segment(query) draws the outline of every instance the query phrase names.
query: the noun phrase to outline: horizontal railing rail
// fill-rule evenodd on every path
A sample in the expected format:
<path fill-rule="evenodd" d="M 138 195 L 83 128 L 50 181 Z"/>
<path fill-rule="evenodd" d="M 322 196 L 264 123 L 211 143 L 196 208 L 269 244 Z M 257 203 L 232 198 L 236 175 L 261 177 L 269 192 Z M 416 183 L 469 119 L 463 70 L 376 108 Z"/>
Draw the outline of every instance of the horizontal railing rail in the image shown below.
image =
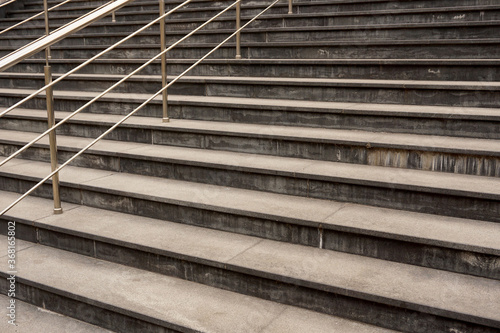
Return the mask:
<path fill-rule="evenodd" d="M 60 76 L 55 80 L 39 89 L 23 99 L 9 107 L 5 110 L 0 113 L 0 118 L 13 110 L 17 108 L 26 102 L 37 96 L 48 88 L 52 87 L 59 82 L 83 68 L 90 63 L 106 54 L 110 51 L 121 45 L 128 40 L 136 36 L 140 33 L 144 31 L 162 19 L 163 19 L 170 15 L 177 10 L 187 4 L 194 0 L 187 0 L 168 12 L 156 19 L 147 24 L 133 33 L 124 38 L 95 55 L 76 67 L 64 74 Z M 0 167 L 5 163 L 0 162 Z"/>
<path fill-rule="evenodd" d="M 61 120 L 53 127 L 48 129 L 42 133 L 20 149 L 18 150 L 7 158 L 0 162 L 0 167 L 2 166 L 25 151 L 34 144 L 46 135 L 55 129 L 56 129 L 87 108 L 95 102 L 131 77 L 139 72 L 153 62 L 182 42 L 207 25 L 240 2 L 242 0 L 237 0 L 237 1 L 203 24 L 173 44 L 162 52 L 158 54 L 127 75 L 122 78 L 107 89 L 96 96 Z M 59 81 L 62 77 L 61 77 L 51 83 L 41 88 L 30 96 L 35 96 L 40 92 L 52 86 Z M 3 116 L 6 112 L 15 109 L 11 106 L 10 108 L 2 112 L 1 116 Z M 14 106 L 18 106 L 27 99 L 26 99 L 15 104 Z M 117 45 L 123 41 L 116 43 L 113 47 L 119 46 Z M 193 0 L 187 0 L 185 3 L 192 1 Z M 140 29 L 145 30 L 146 26 Z M 75 72 L 76 67 L 71 72 Z M 171 12 L 175 11 L 174 8 Z M 104 51 L 100 53 L 106 52 Z"/>
<path fill-rule="evenodd" d="M 236 36 L 236 57 L 240 56 L 239 52 L 241 40 L 239 36 L 242 30 L 256 20 L 281 0 L 275 0 L 267 7 L 242 26 L 240 26 L 241 4 L 241 0 L 236 1 L 195 29 L 168 47 L 164 47 L 162 40 L 161 52 L 147 61 L 132 72 L 122 78 L 110 87 L 61 120 L 56 124 L 49 125 L 49 128 L 33 140 L 0 163 L 1 166 L 21 154 L 47 134 L 55 133 L 56 129 L 61 126 L 77 114 L 81 112 L 103 96 L 159 58 L 162 57 L 162 80 L 162 88 L 151 96 L 140 105 L 104 132 L 82 149 L 58 167 L 52 161 L 52 172 L 31 188 L 6 208 L 0 212 L 0 216 L 4 214 L 33 192 L 51 178 L 53 178 L 53 188 L 55 194 L 54 179 L 62 169 L 68 165 L 128 119 L 161 94 L 163 95 L 164 111 L 166 110 L 166 102 L 165 98 L 167 89 L 183 77 L 204 60 L 211 55 L 230 40 Z M 165 55 L 176 46 L 234 7 L 237 8 L 236 29 L 233 33 L 204 55 L 188 68 L 174 78 L 168 83 L 166 83 L 166 75 L 164 63 Z M 164 17 L 175 11 L 190 1 L 188 0 L 167 13 L 163 13 L 162 4 L 163 0 L 160 1 L 160 17 L 154 20 L 147 25 L 85 62 L 81 65 L 52 82 L 49 82 L 26 99 L 17 103 L 0 114 L 2 116 L 27 100 L 37 95 L 45 90 L 50 91 L 53 85 L 77 70 L 111 50 L 133 36 L 146 29 L 151 25 L 159 21 L 164 26 Z M 165 33 L 160 27 L 160 32 L 163 36 Z M 168 118 L 167 114 L 164 114 L 164 120 Z"/>

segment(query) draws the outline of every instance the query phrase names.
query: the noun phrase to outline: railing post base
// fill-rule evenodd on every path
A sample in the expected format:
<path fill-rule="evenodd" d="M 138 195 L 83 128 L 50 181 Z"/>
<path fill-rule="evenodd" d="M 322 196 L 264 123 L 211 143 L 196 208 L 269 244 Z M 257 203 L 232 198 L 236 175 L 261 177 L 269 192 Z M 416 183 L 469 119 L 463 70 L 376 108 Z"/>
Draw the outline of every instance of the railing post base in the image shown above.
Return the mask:
<path fill-rule="evenodd" d="M 162 121 L 163 123 L 167 123 L 171 121 L 170 120 L 169 118 L 163 118 Z"/>

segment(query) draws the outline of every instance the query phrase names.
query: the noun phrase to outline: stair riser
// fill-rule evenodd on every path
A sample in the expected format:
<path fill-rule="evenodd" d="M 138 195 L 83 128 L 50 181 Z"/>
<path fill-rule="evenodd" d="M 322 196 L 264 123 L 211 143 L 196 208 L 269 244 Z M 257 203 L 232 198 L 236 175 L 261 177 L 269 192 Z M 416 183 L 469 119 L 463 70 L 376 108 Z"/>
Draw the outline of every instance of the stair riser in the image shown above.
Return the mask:
<path fill-rule="evenodd" d="M 287 15 L 280 18 L 266 18 L 261 20 L 257 20 L 251 24 L 250 28 L 266 28 L 318 26 L 363 25 L 386 24 L 428 23 L 447 22 L 460 22 L 481 21 L 500 20 L 500 10 L 487 10 L 483 11 L 465 11 L 430 13 L 414 14 L 389 14 L 362 16 L 358 15 L 346 16 L 334 16 L 302 17 L 294 15 Z M 132 33 L 145 25 L 143 24 L 133 24 L 132 21 L 130 25 L 114 24 L 100 25 L 91 25 L 83 30 L 87 33 L 108 33 L 125 32 Z M 166 21 L 166 31 L 180 30 L 185 31 L 194 29 L 201 25 L 204 21 L 188 21 L 183 23 L 171 22 L 168 18 Z M 37 28 L 33 27 L 29 29 L 17 29 L 11 33 L 4 36 L 25 35 L 41 35 L 45 33 L 45 29 L 41 26 Z M 235 24 L 234 20 L 219 20 L 212 23 L 204 29 L 235 29 Z M 158 31 L 158 24 L 151 28 L 154 31 Z M 242 24 L 246 23 L 246 19 L 242 19 Z"/>
<path fill-rule="evenodd" d="M 293 13 L 314 13 L 335 12 L 360 11 L 411 9 L 445 7 L 485 5 L 499 5 L 495 0 L 481 1 L 458 1 L 448 0 L 435 3 L 428 1 L 417 1 L 389 2 L 385 1 L 360 4 L 356 3 L 332 4 L 318 4 L 303 2 L 294 5 Z M 205 8 L 201 11 L 180 11 L 172 14 L 170 18 L 195 18 L 213 16 L 232 2 L 215 2 L 214 4 L 202 3 L 195 5 L 187 5 L 182 9 L 193 8 Z M 150 20 L 158 16 L 158 6 L 155 2 L 147 5 L 128 5 L 117 11 L 117 20 L 130 20 L 126 17 L 131 12 L 137 13 L 136 19 L 143 19 Z M 62 15 L 68 15 L 76 17 L 88 12 L 91 8 L 66 10 L 68 7 L 63 7 L 52 14 L 53 20 L 57 22 L 57 16 Z M 246 15 L 253 16 L 261 12 L 271 1 L 266 2 L 260 2 L 259 8 L 244 8 L 247 6 L 253 6 L 253 3 L 242 5 L 242 15 Z M 288 14 L 288 7 L 284 0 L 266 12 L 268 14 Z M 14 12 L 9 15 L 15 18 L 21 17 L 25 18 L 27 13 L 20 12 L 18 13 Z M 178 5 L 167 5 L 166 5 L 166 12 Z M 93 9 L 99 5 L 92 4 Z M 227 15 L 234 15 L 234 10 L 232 13 Z"/>
<path fill-rule="evenodd" d="M 317 112 L 297 112 L 267 109 L 257 109 L 215 106 L 190 105 L 175 101 L 169 101 L 169 118 L 184 119 L 273 125 L 302 126 L 345 129 L 366 130 L 378 132 L 409 133 L 429 135 L 437 135 L 493 139 L 500 139 L 500 123 L 492 120 L 476 120 L 440 118 L 427 118 L 396 116 L 382 116 L 362 114 L 347 114 L 345 110 L 339 109 L 333 114 Z M 118 100 L 103 100 L 95 103 L 84 112 L 107 114 L 120 114 L 124 115 L 141 105 L 137 102 L 126 102 Z M 57 97 L 54 106 L 57 111 L 74 111 L 86 103 L 77 99 Z M 154 101 L 135 115 L 162 118 L 162 113 L 161 101 Z M 23 107 L 45 109 L 45 98 L 41 97 L 28 102 Z M 19 99 L 0 97 L 0 105 L 4 106 L 13 105 Z"/>
<path fill-rule="evenodd" d="M 458 39 L 485 38 L 491 38 L 498 37 L 498 26 L 488 26 L 484 27 L 461 27 L 405 29 L 355 30 L 346 31 L 342 30 L 338 31 L 294 31 L 282 32 L 278 31 L 258 32 L 246 32 L 242 34 L 242 43 L 261 43 L 309 41 L 325 41 L 354 39 L 359 40 L 370 40 L 387 39 L 396 40 L 419 39 Z M 109 46 L 120 41 L 127 36 L 123 36 L 87 37 L 73 36 L 65 39 L 57 44 L 62 46 L 99 45 Z M 202 34 L 195 34 L 182 43 L 219 43 L 229 37 L 231 33 L 204 33 Z M 148 34 L 134 37 L 128 42 L 134 44 L 159 44 L 160 37 L 156 34 Z M 0 46 L 12 46 L 17 47 L 25 45 L 31 42 L 32 38 L 18 39 L 5 38 L 0 40 Z M 169 46 L 187 35 L 183 33 L 176 35 L 167 34 L 166 42 Z M 234 37 L 229 41 L 234 42 Z"/>
<path fill-rule="evenodd" d="M 235 1 L 200 1 L 196 2 L 192 2 L 187 4 L 182 8 L 198 8 L 217 7 L 226 6 Z M 84 6 L 96 6 L 101 5 L 107 3 L 107 1 L 93 0 L 91 1 L 72 1 L 65 5 L 64 4 L 64 8 L 72 8 Z M 158 1 L 137 1 L 137 0 L 122 8 L 123 9 L 130 8 L 130 10 L 134 10 L 140 7 L 150 7 L 154 9 L 158 7 Z M 269 0 L 249 0 L 244 2 L 244 6 L 260 4 L 269 4 Z M 30 10 L 34 9 L 38 9 L 42 10 L 43 6 L 38 3 L 34 2 L 34 3 L 29 2 L 25 4 L 25 9 Z M 165 8 L 173 8 L 184 1 L 165 1 Z M 56 5 L 58 2 L 48 1 L 49 7 Z M 301 2 L 306 2 L 310 0 L 301 0 Z"/>
<path fill-rule="evenodd" d="M 115 17 L 117 22 L 124 22 L 133 20 L 138 21 L 150 21 L 159 17 L 159 12 L 157 6 L 150 9 L 135 12 L 125 11 L 126 7 L 120 10 L 116 11 Z M 204 18 L 208 19 L 220 13 L 225 7 L 224 8 L 192 11 L 177 11 L 168 16 L 171 20 L 178 19 L 183 19 Z M 56 15 L 50 16 L 50 24 L 55 26 L 69 22 L 90 11 L 88 8 L 83 10 L 73 10 L 69 13 L 61 11 Z M 279 14 L 287 14 L 288 10 L 288 5 L 276 5 L 264 13 L 270 15 Z M 253 17 L 262 12 L 265 8 L 264 6 L 261 8 L 242 8 L 241 15 L 246 16 Z M 9 26 L 26 17 L 25 13 L 12 17 L 5 23 Z M 42 18 L 36 18 L 29 21 L 24 26 L 38 25 L 44 22 L 43 16 L 39 16 Z M 228 17 L 235 17 L 235 6 L 221 16 Z M 310 13 L 321 12 L 325 10 L 322 6 L 314 6 L 318 7 L 318 11 L 310 9 L 304 11 Z M 111 25 L 111 15 L 99 20 L 99 22 L 109 22 Z"/>
<path fill-rule="evenodd" d="M 56 18 L 59 16 L 77 16 L 82 15 L 108 2 L 105 1 L 92 1 L 90 2 L 71 2 L 51 12 L 50 18 Z M 182 7 L 179 11 L 183 12 L 206 13 L 216 13 L 234 3 L 234 1 L 205 1 L 203 2 L 192 2 Z M 118 10 L 116 13 L 122 15 L 128 15 L 132 13 L 140 14 L 142 12 L 153 13 L 158 14 L 159 8 L 158 2 L 152 1 L 135 1 Z M 43 11 L 43 5 L 38 4 L 38 6 L 29 5 L 23 8 L 34 12 L 18 11 L 13 11 L 9 13 L 9 17 L 20 17 L 25 18 L 34 15 L 39 11 Z M 244 1 L 242 7 L 243 13 L 249 10 L 247 7 L 258 7 L 250 10 L 264 10 L 272 1 L 266 1 Z M 184 1 L 179 1 L 175 4 L 169 3 L 165 3 L 165 10 L 166 12 L 180 5 Z M 282 0 L 282 3 L 275 5 L 275 7 L 288 8 L 286 2 Z M 305 6 L 318 6 L 307 2 L 301 1 L 300 7 Z M 56 5 L 58 3 L 49 3 L 49 8 Z M 170 15 L 176 15 L 178 12 Z"/>
<path fill-rule="evenodd" d="M 500 47 L 494 43 L 461 44 L 451 42 L 446 44 L 432 45 L 422 45 L 418 44 L 406 45 L 402 44 L 382 45 L 368 45 L 358 44 L 354 45 L 318 46 L 281 46 L 271 45 L 249 46 L 242 45 L 242 57 L 247 58 L 280 59 L 344 59 L 348 58 L 361 59 L 434 59 L 438 58 L 445 59 L 500 59 Z M 139 48 L 135 47 L 119 48 L 108 53 L 103 58 L 123 59 L 130 58 L 149 59 L 158 54 L 160 49 L 159 45 L 154 47 L 146 46 Z M 51 54 L 54 59 L 67 58 L 87 59 L 100 52 L 103 48 L 70 48 L 52 47 Z M 172 58 L 198 59 L 207 54 L 215 45 L 211 47 L 191 46 L 183 46 L 182 44 L 167 53 Z M 235 44 L 228 44 L 211 54 L 210 58 L 235 58 Z M 2 56 L 14 50 L 6 47 L 0 54 Z M 43 58 L 45 53 L 41 52 L 33 57 L 37 58 Z"/>
<path fill-rule="evenodd" d="M 61 314 L 67 316 L 104 328 L 112 330 L 116 332 L 159 332 L 172 333 L 191 332 L 191 331 L 166 322 L 158 323 L 152 318 L 147 318 L 151 321 L 146 321 L 144 318 L 138 319 L 127 313 L 123 314 L 124 310 L 118 310 L 114 307 L 105 304 L 101 304 L 91 299 L 83 299 L 52 288 L 33 283 L 17 277 L 16 280 L 16 299 L 35 305 L 43 309 Z M 6 277 L 2 274 L 0 285 L 0 293 L 7 294 L 8 287 Z"/>
<path fill-rule="evenodd" d="M 423 329 L 429 331 L 433 329 L 444 330 L 451 327 L 459 331 L 479 333 L 494 333 L 496 329 L 459 320 L 450 319 L 413 310 L 408 310 L 342 295 L 335 292 L 316 291 L 307 287 L 300 287 L 287 283 L 277 284 L 268 278 L 254 278 L 242 285 L 238 279 L 242 276 L 236 273 L 227 278 L 221 270 L 208 268 L 195 264 L 183 263 L 179 260 L 168 260 L 158 257 L 159 270 L 174 270 L 185 271 L 188 277 L 193 275 L 200 276 L 192 280 L 200 283 L 209 282 L 215 285 L 222 284 L 224 280 L 238 281 L 231 287 L 240 289 L 247 288 L 250 295 L 267 299 L 282 303 L 298 306 L 372 324 L 383 327 L 395 329 L 403 329 L 408 332 L 418 332 Z M 147 322 L 145 318 L 137 319 L 129 315 L 118 314 L 116 309 L 106 309 L 106 305 L 100 304 L 89 299 L 73 300 L 74 296 L 51 288 L 46 292 L 45 287 L 18 278 L 16 293 L 16 298 L 43 308 L 89 322 L 105 328 L 111 328 L 116 331 L 128 332 L 132 330 L 144 332 L 192 332 L 192 330 L 180 328 L 164 329 L 163 327 L 174 326 L 166 322 L 156 323 Z M 6 276 L 3 276 L 0 287 L 5 294 L 8 289 Z M 277 286 L 281 291 L 276 291 Z M 179 271 L 178 275 L 184 274 Z"/>
<path fill-rule="evenodd" d="M 23 233 L 20 237 L 33 238 L 33 242 L 101 259 L 183 279 L 231 291 L 262 298 L 287 304 L 292 304 L 318 311 L 373 323 L 389 328 L 403 329 L 413 332 L 417 332 L 416 327 L 433 328 L 449 325 L 456 328 L 465 329 L 469 332 L 489 332 L 488 328 L 410 310 L 406 314 L 413 313 L 413 318 L 421 318 L 408 321 L 398 320 L 396 316 L 401 314 L 402 309 L 395 307 L 388 311 L 388 306 L 371 301 L 361 300 L 350 295 L 346 296 L 334 291 L 317 289 L 309 285 L 301 286 L 293 284 L 293 281 L 276 281 L 281 277 L 267 276 L 259 272 L 244 271 L 240 268 L 229 265 L 222 267 L 200 260 L 195 261 L 191 258 L 172 254 L 157 253 L 141 249 L 131 248 L 124 244 L 113 244 L 46 229 L 22 225 Z M 363 316 L 361 311 L 366 311 L 368 304 L 371 310 L 368 316 Z M 385 308 L 382 318 L 375 318 Z M 32 292 L 22 296 L 37 294 Z M 241 281 L 246 281 L 242 286 Z M 341 307 L 346 305 L 348 309 Z M 33 302 L 34 298 L 28 300 Z"/>
<path fill-rule="evenodd" d="M 275 63 L 253 63 L 246 61 L 242 62 L 203 62 L 190 71 L 190 75 L 201 76 L 210 76 L 217 72 L 220 76 L 281 77 L 327 78 L 346 79 L 364 79 L 368 77 L 375 79 L 404 80 L 469 81 L 500 81 L 500 66 L 493 64 L 489 65 L 471 64 L 456 65 L 414 64 L 358 64 L 354 63 L 328 64 L 304 64 L 287 62 Z M 83 74 L 99 73 L 124 75 L 133 71 L 146 61 L 133 63 L 120 63 L 116 61 L 112 63 L 91 63 L 77 72 Z M 28 73 L 43 73 L 45 61 L 32 62 L 24 61 L 24 62 L 8 69 L 7 72 Z M 187 63 L 174 63 L 176 60 L 168 60 L 167 65 L 167 74 L 172 75 L 178 75 L 188 68 L 194 61 Z M 66 73 L 83 62 L 63 63 L 52 61 L 51 65 L 53 73 Z M 144 74 L 160 75 L 160 63 L 156 63 L 148 66 L 139 73 Z"/>
<path fill-rule="evenodd" d="M 495 0 L 445 0 L 435 1 L 429 0 L 407 1 L 402 1 L 394 0 L 390 1 L 382 0 L 376 0 L 372 1 L 358 1 L 344 2 L 333 4 L 337 9 L 350 8 L 354 8 L 358 10 L 372 10 L 375 6 L 383 9 L 426 8 L 444 7 L 493 5 L 498 4 Z M 186 8 L 196 8 L 217 7 L 231 3 L 231 1 L 197 1 L 186 4 Z M 79 1 L 71 2 L 65 5 L 69 7 L 87 5 L 94 5 L 106 3 L 106 1 Z M 38 2 L 34 1 L 25 1 L 24 5 L 26 9 L 31 9 L 35 8 L 40 9 L 44 7 Z M 262 4 L 268 5 L 271 2 L 268 0 L 249 0 L 244 2 L 243 6 Z M 155 1 L 136 1 L 128 6 L 141 5 L 155 5 Z M 308 3 L 313 3 L 325 2 L 322 0 L 300 0 L 300 5 L 305 5 Z M 181 1 L 166 1 L 166 7 L 172 7 L 183 2 Z M 48 1 L 49 6 L 57 5 L 58 1 Z"/>
<path fill-rule="evenodd" d="M 71 1 L 66 4 L 65 4 L 63 8 L 71 8 L 85 6 L 92 6 L 96 7 L 104 4 L 108 2 L 104 0 L 89 0 L 87 1 Z M 43 3 L 41 4 L 40 2 L 34 1 L 25 1 L 24 4 L 24 9 L 27 10 L 38 10 L 42 11 L 43 9 Z M 48 4 L 49 8 L 54 6 L 61 2 L 57 1 L 48 1 Z"/>
<path fill-rule="evenodd" d="M 225 82 L 193 82 L 179 81 L 168 89 L 169 94 L 182 95 L 193 95 L 237 97 L 254 97 L 274 99 L 306 100 L 344 102 L 365 102 L 391 104 L 433 105 L 500 108 L 500 91 L 492 90 L 481 90 L 449 89 L 438 90 L 433 87 L 426 88 L 406 87 L 366 87 L 358 85 L 348 86 L 344 85 L 334 86 L 308 86 L 307 83 L 292 85 L 270 85 L 266 83 L 246 84 Z M 118 80 L 98 80 L 82 80 L 69 78 L 56 85 L 54 89 L 101 92 L 108 88 Z M 160 90 L 162 82 L 156 82 L 158 77 L 146 80 L 141 79 L 126 81 L 113 90 L 114 92 L 137 93 L 145 93 L 152 94 Z M 39 88 L 43 86 L 43 77 L 21 79 L 21 78 L 12 79 L 4 76 L 0 78 L 0 86 L 11 88 Z"/>
<path fill-rule="evenodd" d="M 284 26 L 289 27 L 316 26 L 362 25 L 391 24 L 426 23 L 449 22 L 458 22 L 481 21 L 496 20 L 500 19 L 500 10 L 464 10 L 456 9 L 456 10 L 432 12 L 420 13 L 389 13 L 381 14 L 371 13 L 368 15 L 343 15 L 323 17 L 304 18 L 296 17 L 287 17 L 283 20 Z"/>
<path fill-rule="evenodd" d="M 309 179 L 291 179 L 284 177 L 277 180 L 283 185 L 279 190 L 292 195 L 323 199 L 329 199 L 344 202 L 349 202 L 368 205 L 426 213 L 496 222 L 500 222 L 500 199 L 487 199 L 467 197 L 457 193 L 434 193 L 426 192 L 426 188 L 420 189 L 412 186 L 406 189 L 393 189 L 391 185 L 385 184 L 379 185 L 363 181 L 327 178 Z M 262 176 L 252 180 L 252 182 L 264 184 L 272 180 L 267 176 Z M 2 189 L 9 191 L 21 192 L 14 184 Z M 140 168 L 153 168 L 150 163 L 146 163 Z M 8 184 L 8 180 L 2 177 L 3 183 Z M 226 178 L 228 173 L 222 173 L 221 177 Z M 62 200 L 73 202 L 68 197 Z M 98 208 L 109 209 L 113 208 L 104 206 Z M 165 216 L 164 218 L 171 219 Z"/>
<path fill-rule="evenodd" d="M 500 157 L 468 154 L 467 155 L 450 152 L 430 151 L 385 147 L 367 147 L 360 144 L 303 142 L 294 140 L 282 140 L 270 138 L 261 138 L 233 137 L 221 135 L 191 134 L 187 132 L 159 134 L 142 129 L 120 128 L 106 138 L 116 140 L 122 140 L 145 143 L 157 142 L 161 144 L 230 151 L 319 160 L 368 165 L 474 175 L 481 176 L 500 177 Z M 149 170 L 148 163 L 155 164 L 156 162 L 141 159 L 137 161 L 137 170 L 132 166 L 117 167 L 121 162 L 128 161 L 126 156 L 104 165 L 92 165 L 93 158 L 79 166 L 105 169 L 163 177 L 200 182 L 224 186 L 231 186 L 287 194 L 307 196 L 307 193 L 296 193 L 280 182 L 272 180 L 263 182 L 257 182 L 258 174 L 249 176 L 247 170 L 242 174 L 236 173 L 235 178 L 243 180 L 241 184 L 232 182 L 224 174 L 232 171 L 223 169 L 219 170 L 219 177 L 212 179 L 211 175 L 216 173 L 215 169 L 199 170 L 199 174 L 188 172 L 181 172 L 176 169 L 183 167 L 163 160 L 156 166 L 158 170 Z M 73 124 L 60 127 L 59 134 L 83 137 L 95 137 L 105 131 L 110 126 L 102 126 L 79 124 Z M 11 130 L 21 130 L 27 126 L 34 131 L 43 132 L 46 128 L 42 121 L 6 121 L 0 128 Z M 0 155 L 8 156 L 20 147 L 11 144 L 0 143 Z M 32 158 L 38 160 L 43 159 L 45 155 L 41 153 Z M 61 153 L 61 162 L 67 160 L 72 154 L 67 156 Z M 166 172 L 173 166 L 176 171 Z M 294 183 L 294 179 L 287 179 L 290 184 Z M 164 167 L 166 174 L 160 172 Z M 163 142 L 164 137 L 169 137 Z M 96 161 L 102 160 L 103 156 Z"/>
<path fill-rule="evenodd" d="M 236 268 L 227 268 L 221 269 L 209 263 L 202 264 L 184 256 L 172 254 L 168 255 L 163 254 L 159 251 L 133 249 L 129 244 L 95 239 L 75 234 L 68 233 L 64 230 L 51 230 L 42 226 L 38 227 L 29 222 L 17 221 L 17 237 L 24 240 L 101 259 L 184 279 L 200 282 L 209 285 L 242 293 L 247 293 L 234 287 L 235 281 L 219 281 L 215 284 L 202 278 L 199 274 L 193 275 L 186 275 L 181 272 L 217 271 L 226 276 L 243 275 L 241 281 L 246 281 L 257 278 Z M 495 279 L 500 279 L 500 270 L 497 264 L 500 260 L 498 256 L 481 254 L 473 252 L 420 244 L 331 230 L 321 230 L 312 227 L 308 228 L 304 227 L 303 234 L 308 234 L 307 238 L 313 240 L 320 231 L 323 236 L 323 248 L 331 250 L 350 253 L 382 259 L 484 277 Z M 6 234 L 6 225 L 9 219 L 0 219 L 2 226 L 2 234 Z M 160 263 L 169 263 L 176 266 L 159 270 Z M 194 270 L 184 270 L 188 267 L 198 267 Z M 148 257 L 155 260 L 141 260 Z M 440 260 L 447 257 L 446 261 Z"/>

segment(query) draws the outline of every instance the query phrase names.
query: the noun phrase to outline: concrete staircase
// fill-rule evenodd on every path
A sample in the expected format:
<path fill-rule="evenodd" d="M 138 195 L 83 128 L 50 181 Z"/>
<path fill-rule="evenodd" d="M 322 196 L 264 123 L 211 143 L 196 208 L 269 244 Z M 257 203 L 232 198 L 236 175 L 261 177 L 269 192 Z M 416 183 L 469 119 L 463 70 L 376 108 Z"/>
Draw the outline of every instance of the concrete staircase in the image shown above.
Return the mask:
<path fill-rule="evenodd" d="M 64 215 L 52 215 L 51 188 L 49 183 L 1 218 L 2 224 L 15 220 L 18 243 L 17 299 L 116 332 L 500 332 L 500 34 L 500 2 L 492 0 L 348 0 L 296 1 L 293 15 L 287 15 L 287 3 L 281 3 L 242 34 L 244 59 L 235 60 L 234 43 L 228 44 L 169 89 L 170 124 L 161 124 L 161 102 L 159 98 L 60 173 Z M 61 119 L 159 52 L 158 26 L 63 81 L 55 89 L 56 118 Z M 59 129 L 58 144 L 62 163 L 161 87 L 158 61 Z M 157 2 L 139 0 L 117 12 L 115 24 L 108 17 L 52 47 L 53 72 L 62 74 L 157 16 Z M 50 172 L 47 138 L 0 169 L 0 207 L 4 207 Z M 8 156 L 46 129 L 45 95 L 41 95 L 0 119 L 0 155 Z M 177 75 L 228 35 L 235 26 L 232 12 L 170 52 L 168 74 Z M 7 107 L 43 85 L 43 53 L 0 74 L 0 106 Z M 167 20 L 167 40 L 172 43 L 231 2 L 196 0 Z M 43 33 L 43 20 L 34 20 L 29 26 L 0 37 L 1 56 Z M 104 2 L 76 0 L 50 15 L 54 24 L 61 25 Z M 24 9 L 12 10 L 0 25 L 4 27 L 41 10 L 40 2 L 24 0 Z M 243 1 L 243 22 L 267 6 L 268 1 Z M 2 293 L 6 293 L 7 281 L 0 279 Z M 180 2 L 167 0 L 167 9 Z"/>

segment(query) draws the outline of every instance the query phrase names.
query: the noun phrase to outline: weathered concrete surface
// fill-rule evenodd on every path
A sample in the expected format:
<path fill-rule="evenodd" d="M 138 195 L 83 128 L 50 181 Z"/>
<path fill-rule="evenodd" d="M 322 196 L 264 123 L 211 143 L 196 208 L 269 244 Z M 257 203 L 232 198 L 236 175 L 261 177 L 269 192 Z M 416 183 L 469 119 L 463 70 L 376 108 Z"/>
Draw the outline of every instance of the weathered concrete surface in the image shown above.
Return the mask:
<path fill-rule="evenodd" d="M 8 323 L 6 317 L 0 321 L 0 330 L 5 333 L 30 333 L 35 332 L 44 333 L 63 332 L 86 333 L 111 333 L 111 331 L 92 325 L 74 319 L 18 300 L 15 301 L 16 310 L 16 327 Z M 4 310 L 9 304 L 10 298 L 4 295 L 0 295 L 0 304 Z"/>
<path fill-rule="evenodd" d="M 312 315 L 309 311 L 302 310 L 271 302 L 152 273 L 48 248 L 40 245 L 35 246 L 20 252 L 20 270 L 18 277 L 27 283 L 35 282 L 43 286 L 53 286 L 55 295 L 89 301 L 97 306 L 103 306 L 141 321 L 163 323 L 168 326 L 207 332 L 260 332 L 275 320 L 281 321 L 280 317 L 285 310 L 294 311 L 305 321 L 312 320 L 313 326 L 324 329 L 336 321 L 338 325 L 354 332 L 385 332 L 386 330 L 317 314 Z M 300 332 L 300 325 L 288 322 L 290 330 Z M 94 307 L 95 313 L 88 317 L 99 317 L 98 308 Z M 108 318 L 107 326 L 120 325 L 113 323 L 112 318 Z M 47 304 L 48 309 L 55 304 Z M 52 301 L 58 301 L 56 296 Z M 57 270 L 57 275 L 52 275 Z M 5 242 L 4 236 L 1 242 Z M 65 269 L 61 270 L 62 265 Z"/>

